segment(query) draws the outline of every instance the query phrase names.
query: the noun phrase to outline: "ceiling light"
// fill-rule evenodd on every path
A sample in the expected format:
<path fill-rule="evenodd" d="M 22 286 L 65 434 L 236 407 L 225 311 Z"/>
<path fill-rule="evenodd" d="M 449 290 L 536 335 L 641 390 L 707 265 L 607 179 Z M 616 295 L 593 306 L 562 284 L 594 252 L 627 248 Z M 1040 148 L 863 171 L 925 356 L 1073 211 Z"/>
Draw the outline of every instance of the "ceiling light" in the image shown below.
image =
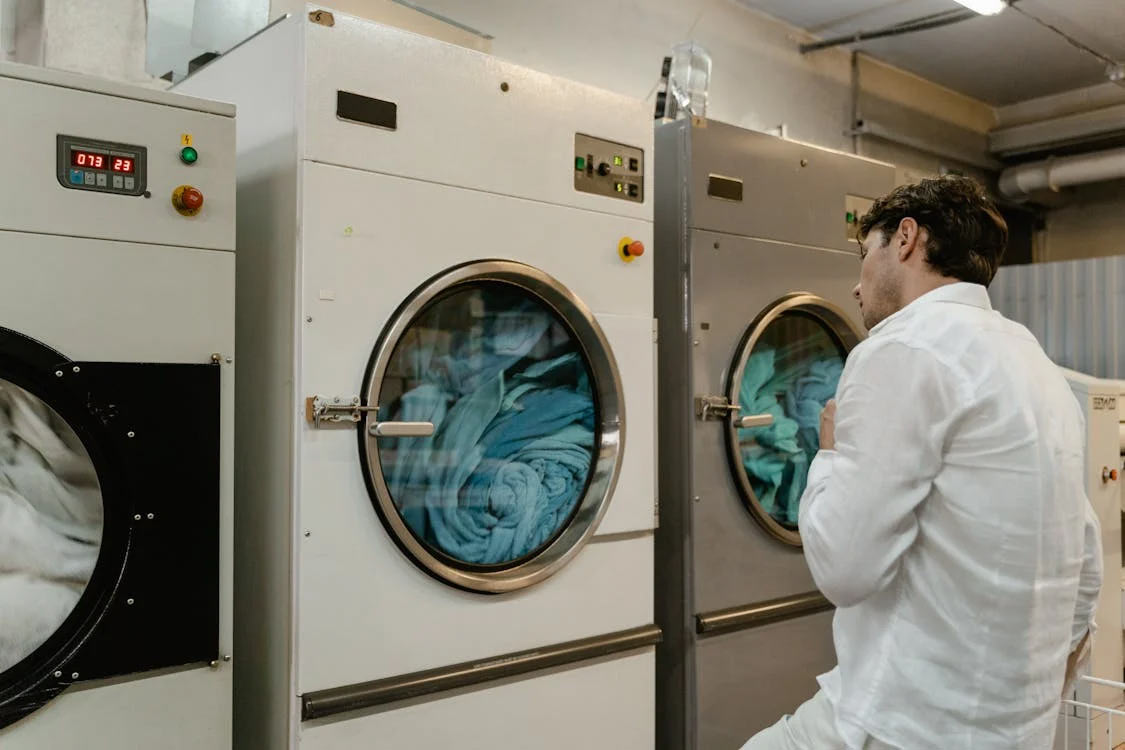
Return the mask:
<path fill-rule="evenodd" d="M 955 0 L 960 4 L 982 15 L 994 15 L 999 13 L 1007 7 L 1008 3 L 1004 0 Z"/>

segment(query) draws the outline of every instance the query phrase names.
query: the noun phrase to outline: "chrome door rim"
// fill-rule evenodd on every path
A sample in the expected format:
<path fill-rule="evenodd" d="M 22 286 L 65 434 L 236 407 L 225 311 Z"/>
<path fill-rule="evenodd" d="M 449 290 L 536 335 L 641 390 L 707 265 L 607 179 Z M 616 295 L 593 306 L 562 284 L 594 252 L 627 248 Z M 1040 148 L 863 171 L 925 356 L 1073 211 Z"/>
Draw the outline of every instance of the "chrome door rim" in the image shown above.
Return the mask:
<path fill-rule="evenodd" d="M 765 330 L 784 313 L 797 311 L 808 315 L 819 321 L 848 353 L 865 337 L 840 308 L 818 295 L 802 292 L 789 295 L 774 302 L 748 327 L 737 352 L 737 357 L 728 382 L 727 395 L 731 403 L 738 403 L 740 387 L 750 355 Z M 741 459 L 738 429 L 732 420 L 725 422 L 728 452 L 737 484 L 745 504 L 765 531 L 780 541 L 796 547 L 802 546 L 799 530 L 791 530 L 781 524 L 762 508 Z"/>
<path fill-rule="evenodd" d="M 579 504 L 566 526 L 546 548 L 521 562 L 494 570 L 471 570 L 448 563 L 427 547 L 404 522 L 391 496 L 382 472 L 377 438 L 369 433 L 378 415 L 367 411 L 360 425 L 361 456 L 369 492 L 381 518 L 408 556 L 432 575 L 459 588 L 485 593 L 500 593 L 521 589 L 546 579 L 567 564 L 593 536 L 607 509 L 619 476 L 625 441 L 625 407 L 620 374 L 605 334 L 587 306 L 561 282 L 533 267 L 512 261 L 490 260 L 467 263 L 440 273 L 422 285 L 398 309 L 373 350 L 363 391 L 365 405 L 378 406 L 381 386 L 394 351 L 419 314 L 440 295 L 455 288 L 477 282 L 501 282 L 523 289 L 555 312 L 571 332 L 581 348 L 592 373 L 598 406 L 598 437 L 591 476 Z"/>

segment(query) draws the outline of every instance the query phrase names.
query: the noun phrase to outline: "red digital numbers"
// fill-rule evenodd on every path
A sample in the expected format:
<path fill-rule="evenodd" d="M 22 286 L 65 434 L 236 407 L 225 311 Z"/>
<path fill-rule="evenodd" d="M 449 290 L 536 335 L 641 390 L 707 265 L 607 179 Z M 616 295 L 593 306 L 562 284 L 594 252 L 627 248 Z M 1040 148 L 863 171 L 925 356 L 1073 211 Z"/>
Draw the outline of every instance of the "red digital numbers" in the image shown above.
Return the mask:
<path fill-rule="evenodd" d="M 78 150 L 72 150 L 72 166 L 83 167 L 88 169 L 109 170 L 119 173 L 130 174 L 134 173 L 136 168 L 135 159 L 126 157 L 119 157 Z"/>
<path fill-rule="evenodd" d="M 72 154 L 72 165 L 96 169 L 106 169 L 106 157 L 103 155 L 80 151 L 74 151 Z"/>

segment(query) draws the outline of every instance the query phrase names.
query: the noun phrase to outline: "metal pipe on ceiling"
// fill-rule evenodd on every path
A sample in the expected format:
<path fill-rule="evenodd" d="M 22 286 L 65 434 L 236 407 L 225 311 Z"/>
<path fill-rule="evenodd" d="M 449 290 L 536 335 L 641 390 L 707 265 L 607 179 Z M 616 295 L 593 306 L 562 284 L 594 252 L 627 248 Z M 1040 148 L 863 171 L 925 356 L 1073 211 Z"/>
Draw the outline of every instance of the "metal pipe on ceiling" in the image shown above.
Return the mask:
<path fill-rule="evenodd" d="M 799 50 L 802 54 L 843 45 L 883 38 L 896 36 L 943 27 L 978 17 L 974 11 L 965 10 L 939 14 L 909 21 L 889 27 L 873 31 L 860 31 L 852 34 L 800 45 Z"/>
<path fill-rule="evenodd" d="M 1004 170 L 999 177 L 999 190 L 1006 198 L 1025 199 L 1037 192 L 1048 190 L 1056 191 L 1062 188 L 1118 179 L 1125 179 L 1125 147 L 1109 150 L 1057 158 L 1051 158 L 1019 165 Z"/>

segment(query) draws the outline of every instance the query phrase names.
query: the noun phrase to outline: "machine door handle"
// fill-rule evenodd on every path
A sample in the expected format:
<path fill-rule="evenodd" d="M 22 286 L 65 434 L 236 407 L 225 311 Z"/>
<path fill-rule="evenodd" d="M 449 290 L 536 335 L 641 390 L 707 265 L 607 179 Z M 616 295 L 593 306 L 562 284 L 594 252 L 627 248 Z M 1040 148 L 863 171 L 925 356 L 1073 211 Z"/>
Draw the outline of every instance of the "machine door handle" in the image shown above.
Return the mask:
<path fill-rule="evenodd" d="M 434 432 L 435 428 L 432 422 L 401 422 L 389 421 L 387 422 L 377 422 L 369 428 L 370 434 L 377 437 L 430 437 Z"/>
<path fill-rule="evenodd" d="M 768 427 L 773 425 L 775 417 L 771 414 L 765 414 L 751 415 L 739 418 L 735 416 L 734 420 L 736 427 L 741 428 Z"/>

